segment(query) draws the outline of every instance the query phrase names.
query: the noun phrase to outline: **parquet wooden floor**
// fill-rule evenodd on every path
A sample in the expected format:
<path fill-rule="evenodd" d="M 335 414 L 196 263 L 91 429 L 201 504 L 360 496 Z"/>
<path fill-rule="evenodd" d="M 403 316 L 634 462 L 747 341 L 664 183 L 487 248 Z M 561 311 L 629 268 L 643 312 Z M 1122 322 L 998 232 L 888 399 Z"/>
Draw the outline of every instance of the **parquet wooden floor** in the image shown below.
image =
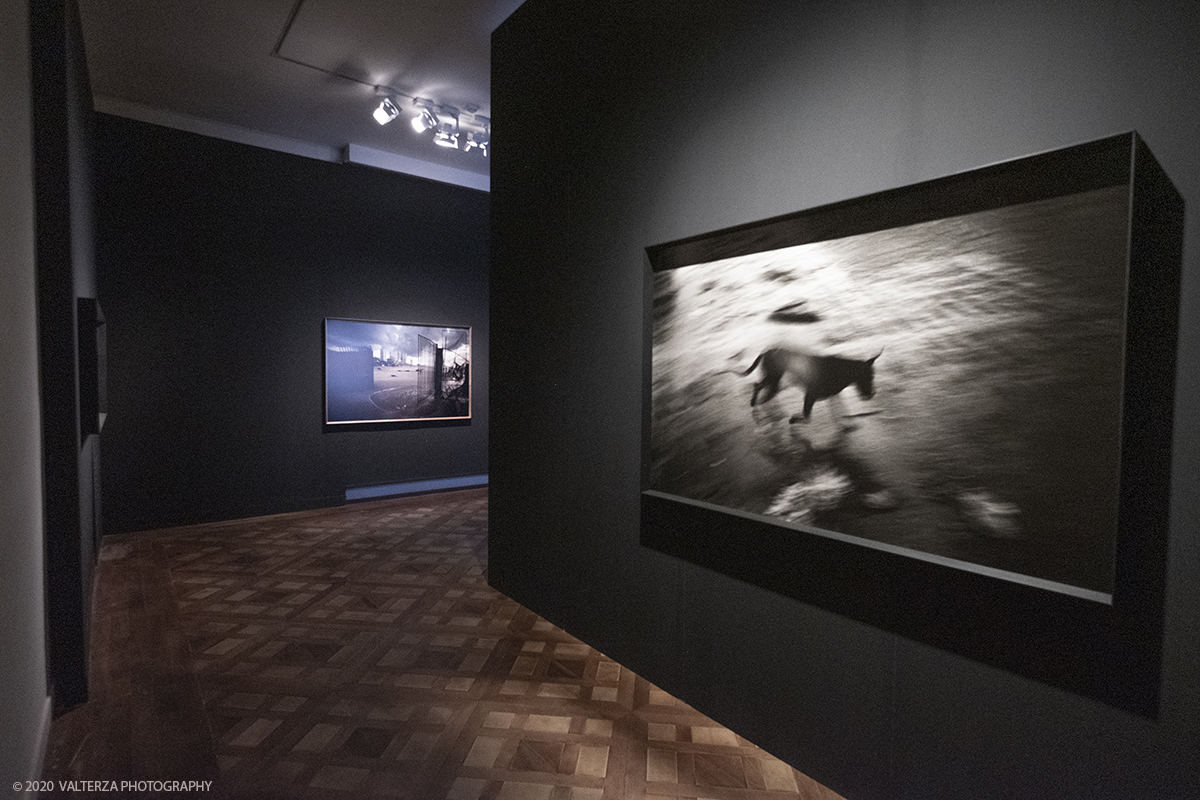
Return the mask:
<path fill-rule="evenodd" d="M 212 788 L 189 796 L 212 798 L 482 800 L 837 800 L 828 790 L 486 585 L 487 491 L 483 489 L 361 503 L 340 508 L 108 537 L 102 547 L 92 632 L 92 700 L 54 721 L 44 777 L 48 780 L 212 780 Z M 88 797 L 79 784 L 62 797 Z M 169 796 L 151 791 L 126 796 Z"/>

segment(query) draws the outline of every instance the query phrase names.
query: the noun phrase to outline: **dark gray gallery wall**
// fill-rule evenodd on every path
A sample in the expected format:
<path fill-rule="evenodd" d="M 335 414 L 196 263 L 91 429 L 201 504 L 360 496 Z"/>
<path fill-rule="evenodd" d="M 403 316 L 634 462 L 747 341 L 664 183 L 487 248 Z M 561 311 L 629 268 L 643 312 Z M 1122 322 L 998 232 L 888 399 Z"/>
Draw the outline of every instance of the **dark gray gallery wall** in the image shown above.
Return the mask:
<path fill-rule="evenodd" d="M 849 798 L 1184 798 L 1200 796 L 1200 442 L 1200 250 L 1200 5 L 1180 2 L 928 2 L 591 3 L 581 0 L 529 0 L 493 35 L 493 378 L 489 571 L 495 586 Z M 766 592 L 639 546 L 645 247 L 1134 129 L 1140 132 L 1189 204 L 1186 222 L 1161 705 L 1156 719 L 1136 716 Z M 571 136 L 545 136 L 546 115 Z"/>
<path fill-rule="evenodd" d="M 100 114 L 97 118 L 98 280 L 108 332 L 108 395 L 103 506 L 106 533 L 338 505 L 348 488 L 487 473 L 488 410 L 488 194 L 354 165 L 326 163 Z M 323 321 L 325 316 L 473 326 L 473 418 L 469 425 L 323 432 Z"/>
<path fill-rule="evenodd" d="M 99 479 L 99 440 L 82 429 L 80 406 L 84 369 L 79 348 L 80 322 L 77 316 L 79 298 L 96 298 L 92 177 L 92 102 L 78 10 L 74 0 L 31 0 L 30 7 L 32 126 L 33 130 L 39 369 L 41 407 L 46 597 L 49 671 L 56 712 L 87 699 L 87 620 L 100 526 L 97 510 Z M 87 333 L 94 341 L 94 325 L 84 324 Z"/>
<path fill-rule="evenodd" d="M 31 133 L 28 7 L 21 2 L 0 6 L 0 139 L 4 144 L 0 156 L 0 384 L 3 388 L 3 412 L 0 416 L 0 600 L 0 748 L 0 786 L 37 778 L 50 714 L 46 670 L 45 621 L 43 595 L 43 544 L 40 412 L 38 378 L 33 185 L 33 157 Z"/>

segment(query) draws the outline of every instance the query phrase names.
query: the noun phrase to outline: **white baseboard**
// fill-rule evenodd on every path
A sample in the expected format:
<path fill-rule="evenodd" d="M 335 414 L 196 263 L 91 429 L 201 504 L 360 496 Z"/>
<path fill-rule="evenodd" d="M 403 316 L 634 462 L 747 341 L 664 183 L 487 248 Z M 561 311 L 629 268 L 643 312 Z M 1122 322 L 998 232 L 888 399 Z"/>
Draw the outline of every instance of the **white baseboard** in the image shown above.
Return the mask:
<path fill-rule="evenodd" d="M 449 490 L 453 489 L 486 486 L 488 482 L 488 474 L 426 480 L 375 486 L 347 488 L 345 497 L 347 501 L 351 501 Z"/>

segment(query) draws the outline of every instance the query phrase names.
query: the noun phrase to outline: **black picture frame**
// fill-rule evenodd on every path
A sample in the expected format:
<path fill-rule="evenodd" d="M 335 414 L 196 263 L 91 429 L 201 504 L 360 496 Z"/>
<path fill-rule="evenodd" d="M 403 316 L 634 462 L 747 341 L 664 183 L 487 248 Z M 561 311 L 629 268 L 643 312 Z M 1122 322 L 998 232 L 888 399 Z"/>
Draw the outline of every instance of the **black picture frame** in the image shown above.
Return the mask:
<path fill-rule="evenodd" d="M 390 427 L 469 424 L 471 419 L 471 326 L 437 325 L 332 317 L 324 319 L 324 423 L 326 430 L 357 430 Z"/>
<path fill-rule="evenodd" d="M 106 321 L 98 301 L 94 298 L 79 297 L 77 301 L 77 341 L 79 394 L 78 403 L 81 446 L 88 436 L 101 434 L 107 415 L 107 331 Z"/>
<path fill-rule="evenodd" d="M 1168 524 L 1172 421 L 1183 229 L 1183 200 L 1138 134 L 1131 132 L 908 186 L 647 248 L 641 544 L 798 600 L 1144 716 L 1157 715 Z M 1094 434 L 1112 445 L 1111 488 L 1103 480 L 1097 504 L 1110 509 L 1113 529 L 1096 549 L 1104 560 L 1085 577 L 1060 580 L 979 560 L 964 559 L 836 529 L 840 518 L 865 530 L 907 503 L 904 493 L 852 474 L 853 511 L 808 513 L 795 523 L 734 496 L 707 472 L 723 460 L 712 444 L 724 436 L 714 414 L 761 415 L 730 430 L 737 434 L 771 425 L 804 444 L 809 464 L 845 450 L 845 426 L 818 401 L 810 420 L 762 416 L 788 396 L 750 406 L 752 387 L 763 372 L 741 376 L 759 350 L 737 345 L 724 352 L 683 335 L 689 316 L 714 329 L 729 321 L 708 310 L 734 296 L 694 300 L 734 285 L 739 268 L 821 245 L 843 259 L 847 253 L 871 253 L 879 240 L 938 249 L 938 259 L 974 258 L 978 230 L 1026 231 L 1014 218 L 1037 228 L 1035 260 L 1066 264 L 1073 256 L 1056 253 L 1056 231 L 1078 224 L 1077 241 L 1099 237 L 1125 245 L 1108 280 L 1112 317 L 1099 340 L 1116 365 L 1093 380 L 1101 408 Z M 939 499 L 963 521 L 952 533 L 959 541 L 977 535 L 1000 554 L 1036 548 L 1003 541 L 1033 538 L 1009 523 L 1004 499 L 963 484 Z M 897 397 L 904 347 L 884 336 L 841 336 L 828 327 L 846 359 L 865 362 L 881 348 L 872 402 L 857 408 L 865 425 L 883 425 L 868 417 Z M 762 290 L 761 281 L 743 292 L 756 294 L 756 320 L 795 326 L 823 319 L 830 304 L 807 306 L 792 296 Z M 1092 288 L 1050 273 L 1062 308 Z M 685 347 L 712 362 L 703 375 L 677 365 L 703 363 L 680 355 Z M 822 413 L 833 445 L 812 445 Z M 968 500 L 1000 514 L 980 521 L 970 517 Z M 886 530 L 919 534 L 921 515 L 914 524 L 895 523 Z M 727 476 L 760 458 L 741 454 Z M 873 302 L 898 284 L 880 281 Z M 923 296 L 919 270 L 908 298 Z M 1046 323 L 1038 329 L 1054 345 L 1055 326 Z M 1070 473 L 1072 451 L 1065 444 L 1062 465 Z M 925 340 L 914 334 L 904 340 L 911 351 Z M 686 413 L 701 421 L 687 434 Z M 921 373 L 912 355 L 906 374 Z M 800 407 L 798 389 L 787 400 Z M 774 393 L 760 384 L 763 399 Z M 1072 310 L 1085 323 L 1090 314 Z M 1095 257 L 1111 265 L 1111 254 Z"/>

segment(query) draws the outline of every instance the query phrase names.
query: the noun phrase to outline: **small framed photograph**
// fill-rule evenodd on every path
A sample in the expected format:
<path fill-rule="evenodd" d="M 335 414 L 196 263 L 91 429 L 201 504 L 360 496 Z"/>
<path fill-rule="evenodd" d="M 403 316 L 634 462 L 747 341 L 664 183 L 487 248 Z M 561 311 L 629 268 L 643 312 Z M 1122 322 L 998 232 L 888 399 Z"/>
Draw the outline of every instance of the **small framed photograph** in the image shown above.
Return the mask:
<path fill-rule="evenodd" d="M 325 326 L 325 424 L 340 425 L 446 420 L 469 420 L 471 416 L 471 328 L 461 326 L 443 326 L 334 318 L 326 318 Z"/>

